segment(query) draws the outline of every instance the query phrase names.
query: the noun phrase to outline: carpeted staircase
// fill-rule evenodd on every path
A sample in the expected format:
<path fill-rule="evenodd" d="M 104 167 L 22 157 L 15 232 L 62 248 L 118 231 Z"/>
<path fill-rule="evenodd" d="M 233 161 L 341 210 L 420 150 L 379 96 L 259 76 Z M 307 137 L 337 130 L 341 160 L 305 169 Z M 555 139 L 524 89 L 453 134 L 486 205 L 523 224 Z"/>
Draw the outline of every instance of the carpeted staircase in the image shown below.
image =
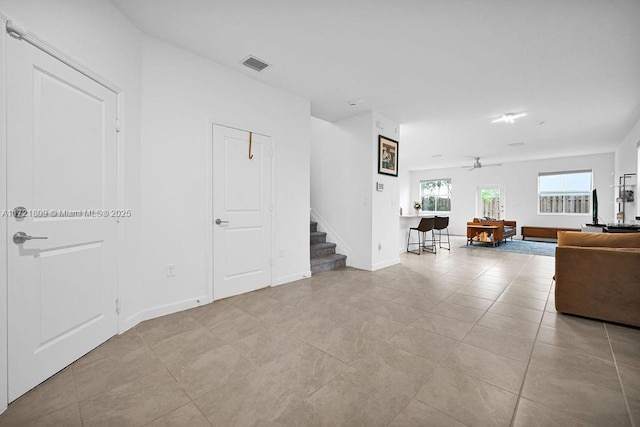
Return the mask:
<path fill-rule="evenodd" d="M 347 256 L 335 253 L 336 244 L 334 243 L 326 242 L 326 233 L 317 231 L 317 222 L 310 221 L 310 243 L 311 273 L 317 273 L 346 267 L 346 257 Z"/>

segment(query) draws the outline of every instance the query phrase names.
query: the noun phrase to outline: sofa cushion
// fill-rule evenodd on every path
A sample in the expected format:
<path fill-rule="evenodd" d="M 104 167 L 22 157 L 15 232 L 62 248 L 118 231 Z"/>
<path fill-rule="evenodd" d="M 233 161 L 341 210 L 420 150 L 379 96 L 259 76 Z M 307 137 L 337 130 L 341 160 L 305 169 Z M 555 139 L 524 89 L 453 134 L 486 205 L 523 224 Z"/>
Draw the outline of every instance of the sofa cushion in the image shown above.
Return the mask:
<path fill-rule="evenodd" d="M 570 246 L 593 247 L 628 248 L 640 248 L 640 233 L 597 233 L 562 231 L 558 231 L 558 246 Z"/>

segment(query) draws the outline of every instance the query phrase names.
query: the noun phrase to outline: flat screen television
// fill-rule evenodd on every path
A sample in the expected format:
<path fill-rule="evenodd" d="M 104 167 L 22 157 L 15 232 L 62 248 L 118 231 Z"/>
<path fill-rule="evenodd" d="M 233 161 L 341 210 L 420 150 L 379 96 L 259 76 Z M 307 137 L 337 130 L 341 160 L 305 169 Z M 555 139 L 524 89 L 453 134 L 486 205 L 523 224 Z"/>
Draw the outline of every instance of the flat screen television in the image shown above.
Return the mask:
<path fill-rule="evenodd" d="M 592 225 L 598 225 L 598 205 L 597 190 L 593 188 L 592 199 Z"/>

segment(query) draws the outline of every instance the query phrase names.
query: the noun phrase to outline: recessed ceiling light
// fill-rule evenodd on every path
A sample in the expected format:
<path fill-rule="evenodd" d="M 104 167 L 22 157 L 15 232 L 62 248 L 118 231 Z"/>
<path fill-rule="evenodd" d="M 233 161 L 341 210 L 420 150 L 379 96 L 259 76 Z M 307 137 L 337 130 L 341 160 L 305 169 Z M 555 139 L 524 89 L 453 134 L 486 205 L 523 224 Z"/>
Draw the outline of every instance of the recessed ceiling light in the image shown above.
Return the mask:
<path fill-rule="evenodd" d="M 497 123 L 501 122 L 513 124 L 516 118 L 517 119 L 523 117 L 527 115 L 527 113 L 507 113 L 505 114 L 504 114 L 500 117 L 492 121 L 492 123 Z"/>
<path fill-rule="evenodd" d="M 522 142 L 517 142 L 513 143 L 509 143 L 508 145 L 514 147 L 518 146 L 522 146 L 525 144 Z"/>
<path fill-rule="evenodd" d="M 537 124 L 537 125 L 541 125 L 540 126 L 545 124 L 547 122 L 543 121 L 539 121 Z"/>
<path fill-rule="evenodd" d="M 347 101 L 349 106 L 355 106 L 364 102 L 364 100 L 362 99 L 354 99 L 356 100 L 351 100 Z"/>
<path fill-rule="evenodd" d="M 432 155 L 432 157 L 437 158 L 442 157 L 442 154 L 436 154 Z"/>

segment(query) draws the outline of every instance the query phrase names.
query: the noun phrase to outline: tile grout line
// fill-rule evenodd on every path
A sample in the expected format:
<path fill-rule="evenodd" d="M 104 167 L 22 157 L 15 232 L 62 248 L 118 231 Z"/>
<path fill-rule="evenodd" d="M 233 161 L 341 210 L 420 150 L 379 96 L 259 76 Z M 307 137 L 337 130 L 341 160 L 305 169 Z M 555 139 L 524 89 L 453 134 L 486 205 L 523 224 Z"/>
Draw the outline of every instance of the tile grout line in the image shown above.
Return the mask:
<path fill-rule="evenodd" d="M 143 342 L 147 347 L 158 359 L 166 371 L 171 377 L 175 381 L 176 385 L 184 394 L 189 400 L 187 403 L 166 413 L 161 415 L 155 419 L 150 421 L 146 424 L 149 424 L 156 420 L 161 418 L 189 404 L 193 404 L 196 408 L 203 416 L 211 426 L 211 421 L 204 414 L 189 394 L 182 386 L 178 380 L 173 374 L 163 360 L 149 344 L 139 331 L 136 329 L 135 331 Z M 189 313 L 187 316 L 194 320 L 203 327 L 208 330 L 205 326 L 201 324 L 198 320 L 193 318 Z M 180 335 L 185 333 L 180 333 L 172 336 Z M 216 336 L 210 330 L 209 332 Z"/>
<path fill-rule="evenodd" d="M 474 322 L 473 321 L 472 327 L 457 343 L 447 354 L 434 370 L 432 374 L 425 380 L 424 384 L 421 385 L 420 390 L 429 381 L 437 369 L 441 367 L 441 366 L 444 362 L 450 355 L 459 345 L 466 336 L 470 331 L 476 325 L 480 319 L 479 319 Z M 525 267 L 527 263 L 525 263 L 518 273 L 519 275 Z M 498 297 L 504 293 L 509 286 L 506 287 L 506 288 L 502 290 Z M 432 408 L 442 413 L 442 411 L 440 411 L 436 408 L 434 408 L 427 404 L 427 406 Z M 444 414 L 454 419 L 456 419 L 456 418 L 448 414 Z M 488 308 L 484 310 L 484 313 L 488 312 Z M 547 293 L 547 300 L 550 291 L 550 289 Z M 392 336 L 392 337 L 388 339 L 391 340 L 397 333 Z M 411 399 L 407 405 L 409 404 L 411 400 L 415 399 L 415 395 L 414 394 L 414 398 Z M 415 321 L 410 324 L 406 326 L 409 326 L 414 323 L 415 323 Z M 537 323 L 539 327 L 541 321 Z M 481 381 L 485 381 L 486 380 L 478 379 Z M 420 392 L 418 391 L 419 392 L 415 394 L 417 395 Z M 510 285 L 513 281 L 513 278 L 511 282 Z M 545 308 L 546 306 L 546 301 L 545 303 Z M 513 277 L 517 277 L 517 275 Z M 543 314 L 544 316 L 544 312 L 543 310 Z M 429 313 L 430 311 L 426 312 Z M 484 270 L 487 271 L 487 269 Z M 494 302 L 495 304 L 495 299 Z M 462 306 L 465 307 L 467 306 Z M 535 338 L 534 341 L 535 343 Z M 524 376 L 523 379 L 524 381 Z M 515 409 L 514 412 L 515 414 Z"/>
<path fill-rule="evenodd" d="M 466 423 L 453 416 L 452 414 L 448 414 L 428 404 L 423 402 L 416 399 L 416 397 L 433 376 L 437 370 L 438 370 L 451 354 L 462 342 L 462 340 L 470 331 L 475 326 L 482 316 L 474 322 L 472 328 L 471 327 L 460 340 L 456 340 L 457 342 L 455 345 L 444 357 L 437 365 L 431 373 L 420 386 L 417 392 L 412 396 L 407 404 L 394 418 L 394 421 L 402 412 L 412 402 L 410 401 L 416 400 L 421 403 L 459 422 L 464 425 L 468 425 Z M 396 336 L 400 331 L 398 331 L 387 340 L 386 343 L 393 346 L 393 347 L 398 348 L 389 342 L 392 338 Z M 418 319 L 414 320 L 416 321 L 410 323 L 405 326 L 408 327 L 415 323 Z M 424 312 L 424 314 L 420 316 L 421 319 L 425 313 L 432 313 L 429 310 L 428 312 Z M 445 300 L 440 301 L 436 306 L 445 301 Z M 444 336 L 434 333 L 436 335 L 444 337 Z M 448 337 L 444 338 L 452 339 Z M 436 312 L 432 314 L 437 314 Z M 442 317 L 447 317 L 446 315 Z M 420 330 L 420 328 L 415 328 Z M 423 357 L 418 355 L 417 355 L 419 357 Z"/>
<path fill-rule="evenodd" d="M 613 359 L 614 364 L 616 371 L 617 376 L 619 381 L 623 397 L 629 418 L 632 426 L 636 425 L 632 416 L 631 411 L 623 382 L 622 381 L 617 359 L 613 350 L 613 348 L 607 325 L 604 321 L 603 323 L 609 345 Z"/>
<path fill-rule="evenodd" d="M 73 367 L 73 366 L 77 360 L 70 365 L 69 366 L 70 371 L 71 369 L 71 373 L 74 385 L 74 388 L 76 396 L 76 402 L 78 407 L 79 417 L 80 415 L 81 426 L 85 426 L 84 420 L 82 415 L 82 411 L 80 407 L 80 403 L 78 391 L 77 384 L 75 377 L 75 373 Z"/>
<path fill-rule="evenodd" d="M 394 419 L 395 420 L 410 403 L 415 399 L 415 397 L 420 391 L 424 385 L 428 382 L 431 377 L 433 373 L 426 378 L 424 383 L 420 385 L 417 392 L 412 395 L 406 395 L 409 399 L 406 404 Z M 375 339 L 380 341 L 394 348 L 394 349 L 403 350 L 388 342 L 400 332 L 398 331 L 386 340 L 381 340 L 377 338 L 371 337 L 369 335 L 369 338 Z M 342 372 L 332 378 L 325 384 L 320 387 L 305 398 L 306 399 L 312 396 L 330 382 L 340 375 L 341 375 L 345 372 Z M 314 346 L 314 345 L 310 343 L 308 344 L 321 352 L 326 354 L 330 357 L 335 358 L 335 357 L 324 351 L 324 350 Z M 373 298 L 379 299 L 386 303 L 392 303 L 393 299 L 388 301 L 369 295 L 365 292 L 362 292 L 362 294 L 367 295 Z M 352 363 L 351 365 L 347 364 L 348 367 L 352 367 L 361 361 L 361 358 Z M 415 355 L 409 352 L 408 353 L 420 358 L 424 359 L 428 361 L 430 360 L 419 355 Z M 374 349 L 373 351 L 362 357 L 366 357 L 376 352 Z M 404 324 L 405 328 L 416 322 L 414 321 L 408 324 Z M 445 413 L 435 408 L 432 408 L 446 415 Z M 385 316 L 380 316 L 389 320 L 394 320 L 388 318 Z M 403 394 L 405 393 L 395 389 L 393 389 Z M 359 333 L 357 330 L 353 332 Z M 393 288 L 386 288 L 391 289 L 396 290 Z M 405 291 L 401 293 L 406 293 Z M 421 311 L 420 309 L 416 311 Z M 423 314 L 425 313 L 427 312 L 423 312 Z M 375 313 L 371 313 L 375 315 Z M 366 336 L 366 334 L 362 334 Z M 340 361 L 340 359 L 336 359 Z M 393 422 L 393 420 L 390 421 Z M 376 286 L 378 285 L 373 285 Z M 398 304 L 401 305 L 403 304 Z M 342 325 L 337 325 L 340 326 Z M 347 362 L 342 362 L 345 363 Z M 434 371 L 435 373 L 435 368 Z"/>
<path fill-rule="evenodd" d="M 175 408 L 169 412 L 161 415 L 155 418 L 144 424 L 144 426 L 149 425 L 155 421 L 160 419 L 172 413 L 173 412 L 183 408 L 188 405 L 193 404 L 201 415 L 206 419 L 210 426 L 212 424 L 211 423 L 208 418 L 204 415 L 198 406 L 193 400 L 189 400 L 189 401 L 182 405 L 176 408 Z"/>
<path fill-rule="evenodd" d="M 160 418 L 190 403 L 194 404 L 198 410 L 202 413 L 195 401 L 209 392 L 208 391 L 199 396 L 192 398 L 191 396 L 171 371 L 162 358 L 157 354 L 155 350 L 147 341 L 139 331 L 134 327 L 136 333 L 140 338 L 144 344 L 153 354 L 159 361 L 162 365 L 164 369 L 174 381 L 176 385 L 190 401 L 180 407 L 175 409 L 160 416 Z M 225 340 L 223 340 L 207 327 L 189 313 L 186 313 L 187 316 L 196 322 L 214 336 L 221 339 L 224 343 L 223 346 L 228 345 L 235 351 Z M 189 331 L 185 332 L 182 332 L 172 335 L 172 337 L 162 340 L 165 341 L 176 336 L 187 334 Z M 208 418 L 203 414 L 204 418 L 211 424 Z M 252 365 L 254 363 L 249 361 Z M 244 358 L 241 354 L 240 356 Z"/>
<path fill-rule="evenodd" d="M 561 413 L 565 414 L 583 422 L 587 422 L 587 421 L 579 417 L 572 414 L 569 414 L 563 410 L 554 408 L 547 405 L 547 404 L 532 400 L 534 402 L 539 405 L 543 406 L 553 411 L 557 411 Z M 529 368 L 531 357 L 527 366 L 520 393 L 518 394 L 519 399 L 514 412 L 514 417 L 511 426 L 515 420 L 515 417 L 519 403 L 522 398 L 522 390 L 524 386 L 524 379 L 526 379 L 526 374 Z M 609 363 L 612 361 L 605 359 L 589 354 L 574 350 L 568 350 L 587 357 L 603 361 Z M 544 314 L 549 313 L 553 313 L 546 311 L 549 302 L 548 297 L 545 305 L 545 309 L 543 312 Z M 538 332 L 540 331 L 542 327 L 549 327 L 542 324 L 542 318 L 539 325 Z M 553 288 L 554 281 L 552 278 L 552 285 L 550 290 L 548 294 L 550 295 Z M 540 342 L 541 344 L 550 346 L 557 347 L 557 346 Z M 538 334 L 537 333 L 534 343 L 534 347 L 537 342 Z M 617 371 L 617 364 L 614 356 L 614 365 Z M 605 326 L 605 332 L 606 330 L 606 326 L 604 322 L 600 322 Z M 630 411 L 627 405 L 628 412 L 630 416 Z M 626 395 L 625 398 L 625 403 L 627 403 L 626 400 Z M 609 339 L 609 343 L 611 347 L 611 344 Z M 532 350 L 531 356 L 533 353 L 533 348 Z M 611 350 L 613 355 L 612 348 Z M 621 382 L 620 377 L 619 380 Z"/>
<path fill-rule="evenodd" d="M 153 348 L 149 345 L 141 334 L 136 329 L 136 331 L 147 347 L 153 352 L 163 365 L 165 369 L 174 380 L 179 388 L 180 388 L 187 397 L 189 401 L 183 405 L 171 411 L 156 418 L 156 420 L 161 418 L 173 412 L 190 404 L 193 404 L 209 425 L 213 425 L 211 421 L 202 411 L 202 410 L 195 401 L 199 399 L 210 392 L 211 390 L 204 392 L 203 394 L 193 398 L 190 395 L 180 384 L 180 383 L 166 365 L 162 358 L 158 356 Z M 246 377 L 247 375 L 255 370 L 260 369 L 261 368 L 238 352 L 232 345 L 224 340 L 197 319 L 190 314 L 186 314 L 192 319 L 214 336 L 220 339 L 224 342 L 223 346 L 228 346 L 240 356 L 249 362 L 253 366 L 252 370 L 244 374 L 242 378 Z M 258 320 L 256 317 L 234 304 L 228 303 L 247 315 Z M 267 373 L 270 377 L 279 382 L 280 382 L 273 374 Z M 184 334 L 187 332 L 183 332 L 172 336 Z M 270 325 L 270 327 L 275 327 L 274 325 Z M 293 350 L 285 354 L 293 352 Z"/>
<path fill-rule="evenodd" d="M 441 368 L 444 363 L 453 352 L 457 349 L 464 339 L 477 324 L 483 316 L 487 313 L 489 309 L 493 304 L 486 309 L 481 317 L 474 322 L 472 326 L 464 335 L 461 339 L 457 341 L 456 345 L 448 352 L 442 360 L 436 367 L 431 374 L 420 387 L 420 389 L 416 393 L 411 400 L 414 400 L 420 391 L 429 381 L 433 376 L 437 370 Z M 470 374 L 466 372 L 462 372 L 454 368 L 448 368 L 450 369 L 473 378 L 491 385 L 507 392 L 512 393 L 512 392 L 494 384 L 483 379 Z M 467 425 L 466 423 L 450 414 L 445 413 L 436 408 L 434 408 L 428 404 L 418 400 L 418 402 L 426 405 L 429 407 L 434 409 L 463 424 Z M 498 298 L 505 292 L 508 287 L 508 285 L 501 293 Z M 496 263 L 491 266 L 494 267 Z M 523 270 L 521 269 L 518 274 Z M 490 267 L 484 271 L 487 271 Z M 514 409 L 514 415 L 515 413 L 515 407 Z M 446 315 L 442 317 L 447 317 Z M 435 334 L 441 336 L 443 335 Z M 406 405 L 408 406 L 410 402 Z M 412 324 L 416 322 L 414 321 Z M 516 406 L 517 408 L 517 401 Z M 524 382 L 524 376 L 523 379 Z M 494 302 L 495 304 L 495 299 Z M 432 312 L 427 312 L 430 313 Z M 457 320 L 459 319 L 454 319 Z M 449 337 L 444 337 L 447 338 Z"/>
<path fill-rule="evenodd" d="M 577 415 L 570 414 L 561 409 L 557 409 L 550 406 L 545 403 L 540 402 L 532 399 L 528 399 L 539 405 L 546 407 L 552 411 L 556 411 L 574 418 L 580 421 L 585 422 L 589 422 L 581 418 Z M 609 360 L 600 358 L 589 354 L 567 349 L 550 344 L 547 344 L 541 341 L 541 344 L 548 346 L 554 347 L 571 352 L 594 359 L 602 361 L 608 363 L 612 362 Z M 614 360 L 614 367 L 616 367 L 616 364 Z M 604 327 L 604 322 L 601 322 L 603 325 Z"/>
<path fill-rule="evenodd" d="M 483 315 L 475 322 L 470 330 L 463 336 L 459 342 L 447 355 L 441 364 L 446 360 L 449 356 L 462 342 L 471 331 L 484 316 L 497 301 L 507 290 L 511 285 L 513 281 L 524 269 L 526 265 L 530 262 L 532 258 L 528 261 L 527 261 L 513 278 L 507 286 L 494 301 L 485 311 Z M 466 372 L 462 372 L 454 368 L 448 368 L 455 371 L 471 377 L 505 391 L 509 393 L 514 394 L 513 392 L 491 382 L 470 373 Z M 497 353 L 468 344 L 464 344 L 487 351 L 496 355 L 509 358 L 515 360 L 519 360 L 513 358 L 509 356 L 501 355 Z M 522 381 L 521 389 L 524 383 L 529 364 L 528 360 L 525 370 Z M 516 406 L 514 407 L 514 411 L 511 417 L 514 417 L 516 412 L 521 390 L 520 390 L 519 394 L 517 396 Z M 516 319 L 512 317 L 503 315 L 498 313 L 492 313 L 504 317 L 517 320 L 522 320 L 520 319 Z M 537 338 L 537 332 L 534 341 L 534 345 Z M 538 324 L 538 327 L 540 327 L 541 322 L 542 318 Z M 533 351 L 533 345 L 530 356 L 530 358 Z M 507 333 L 511 335 L 517 336 L 518 335 Z M 543 315 L 544 317 L 544 311 L 542 311 Z M 545 309 L 546 307 L 546 301 L 545 303 Z M 441 366 L 439 364 L 438 368 Z M 491 328 L 487 328 L 490 329 L 494 330 Z"/>
<path fill-rule="evenodd" d="M 411 399 L 412 401 L 417 396 L 424 387 L 431 379 L 437 370 L 441 368 L 444 363 L 448 358 L 458 347 L 462 343 L 462 339 L 467 336 L 469 330 L 455 345 L 444 357 L 437 365 L 432 372 Z M 468 425 L 451 414 L 444 414 L 449 417 L 465 425 Z M 419 402 L 424 404 L 429 407 L 433 408 L 432 406 L 428 404 L 418 400 Z M 479 319 L 472 325 L 476 326 L 475 325 L 479 320 Z M 436 334 L 435 335 L 441 336 L 443 335 Z M 437 408 L 434 408 L 440 412 Z M 464 373 L 462 374 L 469 375 Z"/>
<path fill-rule="evenodd" d="M 189 399 L 188 403 L 192 402 L 189 396 L 183 388 L 179 386 L 178 382 L 166 366 L 163 361 L 155 352 L 135 326 L 129 330 L 133 330 L 140 339 L 145 347 L 156 357 L 166 371 L 174 380 L 178 386 Z M 122 384 L 113 387 L 105 390 L 100 393 L 90 397 L 87 397 L 85 400 L 95 399 L 110 392 L 112 390 L 122 385 Z M 78 406 L 81 420 L 83 427 L 85 424 L 80 407 L 80 401 L 78 395 Z M 154 374 L 156 372 L 152 372 L 141 378 L 133 382 L 139 381 Z M 77 393 L 77 385 L 75 382 L 75 375 L 74 378 L 74 385 L 76 389 L 76 395 Z M 157 418 L 159 418 L 168 414 L 173 411 L 170 411 Z M 69 366 L 73 367 L 74 363 Z M 150 423 L 156 419 L 149 421 Z M 73 369 L 72 372 L 73 375 Z"/>
<path fill-rule="evenodd" d="M 144 344 L 153 354 L 160 362 L 165 370 L 171 377 L 175 382 L 178 387 L 183 391 L 190 401 L 193 401 L 189 395 L 180 384 L 173 374 L 166 365 L 164 361 L 149 344 L 140 332 L 134 326 L 133 328 L 136 333 Z M 191 317 L 190 315 L 187 316 Z M 162 414 L 165 415 L 167 414 Z"/>
<path fill-rule="evenodd" d="M 522 399 L 522 394 L 526 380 L 527 375 L 531 364 L 531 361 L 540 330 L 542 326 L 542 323 L 546 310 L 551 292 L 553 288 L 553 279 L 551 279 L 551 285 L 549 290 L 547 294 L 547 298 L 543 311 L 543 315 L 538 323 L 538 328 L 535 335 L 534 339 L 534 343 L 531 349 L 521 384 L 520 389 L 517 396 L 516 404 L 514 408 L 510 424 L 510 426 L 513 426 L 515 421 L 521 399 Z M 524 265 L 529 264 L 532 259 Z"/>

